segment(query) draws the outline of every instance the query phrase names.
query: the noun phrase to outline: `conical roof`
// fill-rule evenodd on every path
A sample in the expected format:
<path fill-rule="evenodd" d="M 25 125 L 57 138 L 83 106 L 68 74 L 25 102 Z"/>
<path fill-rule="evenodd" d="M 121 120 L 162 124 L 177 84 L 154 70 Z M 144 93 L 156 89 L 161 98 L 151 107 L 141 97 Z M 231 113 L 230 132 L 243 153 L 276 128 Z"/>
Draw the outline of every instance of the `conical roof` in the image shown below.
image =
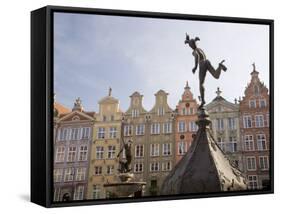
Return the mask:
<path fill-rule="evenodd" d="M 161 192 L 162 195 L 198 193 L 243 190 L 247 189 L 245 179 L 241 172 L 229 161 L 221 149 L 220 149 L 215 141 L 209 128 L 210 121 L 207 112 L 204 110 L 199 111 L 199 118 L 197 122 L 199 128 L 190 148 L 183 158 L 181 160 L 174 168 L 166 178 L 162 185 Z"/>

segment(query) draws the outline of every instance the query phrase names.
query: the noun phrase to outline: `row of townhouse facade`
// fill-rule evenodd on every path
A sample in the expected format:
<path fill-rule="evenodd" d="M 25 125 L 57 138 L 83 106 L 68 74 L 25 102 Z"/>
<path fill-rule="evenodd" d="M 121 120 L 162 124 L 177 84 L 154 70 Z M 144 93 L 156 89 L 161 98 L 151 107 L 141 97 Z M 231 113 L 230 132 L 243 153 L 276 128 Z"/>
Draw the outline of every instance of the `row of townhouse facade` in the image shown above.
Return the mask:
<path fill-rule="evenodd" d="M 121 112 L 119 105 L 119 100 L 111 96 L 111 92 L 105 97 L 99 101 L 99 109 L 97 113 L 84 111 L 80 99 L 77 99 L 72 110 L 63 109 L 59 104 L 55 102 L 54 135 L 54 201 L 96 199 L 114 197 L 102 186 L 107 183 L 118 182 L 118 175 L 119 160 L 117 156 L 124 142 L 133 141 L 132 150 L 133 156 L 131 166 L 136 180 L 146 182 L 145 195 L 149 196 L 158 195 L 162 184 L 165 178 L 171 170 L 178 163 L 188 150 L 197 131 L 196 121 L 198 104 L 191 91 L 187 82 L 182 95 L 174 111 L 167 103 L 168 93 L 160 89 L 155 95 L 155 104 L 150 111 L 145 110 L 142 103 L 143 97 L 139 92 L 134 92 L 130 97 L 131 102 L 127 111 Z M 267 188 L 269 181 L 270 140 L 269 131 L 269 95 L 268 90 L 258 77 L 258 72 L 254 69 L 251 75 L 251 80 L 246 88 L 244 97 L 240 100 L 233 103 L 228 101 L 222 97 L 219 88 L 216 92 L 216 96 L 206 107 L 212 122 L 211 128 L 215 139 L 220 147 L 231 161 L 247 176 L 249 189 L 256 189 Z M 120 158 L 125 158 L 124 151 Z"/>

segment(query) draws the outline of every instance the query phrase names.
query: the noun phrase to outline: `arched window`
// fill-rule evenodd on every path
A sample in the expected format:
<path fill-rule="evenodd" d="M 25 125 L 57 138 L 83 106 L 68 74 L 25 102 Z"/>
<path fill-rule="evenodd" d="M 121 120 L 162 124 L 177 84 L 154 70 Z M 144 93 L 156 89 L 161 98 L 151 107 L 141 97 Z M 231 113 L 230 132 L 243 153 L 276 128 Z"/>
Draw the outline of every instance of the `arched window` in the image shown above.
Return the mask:
<path fill-rule="evenodd" d="M 260 89 L 258 85 L 255 85 L 254 88 L 254 93 L 255 95 L 259 95 L 260 91 Z"/>

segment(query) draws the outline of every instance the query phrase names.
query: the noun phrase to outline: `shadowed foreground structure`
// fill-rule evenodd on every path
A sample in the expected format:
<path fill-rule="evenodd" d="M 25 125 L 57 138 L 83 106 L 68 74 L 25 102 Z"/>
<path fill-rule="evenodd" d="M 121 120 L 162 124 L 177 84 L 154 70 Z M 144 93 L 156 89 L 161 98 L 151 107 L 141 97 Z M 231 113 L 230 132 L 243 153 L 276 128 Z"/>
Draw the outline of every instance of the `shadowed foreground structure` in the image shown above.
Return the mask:
<path fill-rule="evenodd" d="M 161 195 L 198 193 L 245 190 L 246 188 L 246 184 L 245 179 L 241 172 L 227 159 L 225 155 L 216 143 L 213 137 L 209 126 L 211 122 L 207 113 L 204 108 L 198 109 L 198 119 L 197 124 L 199 128 L 190 148 L 186 154 L 165 179 L 161 189 Z"/>

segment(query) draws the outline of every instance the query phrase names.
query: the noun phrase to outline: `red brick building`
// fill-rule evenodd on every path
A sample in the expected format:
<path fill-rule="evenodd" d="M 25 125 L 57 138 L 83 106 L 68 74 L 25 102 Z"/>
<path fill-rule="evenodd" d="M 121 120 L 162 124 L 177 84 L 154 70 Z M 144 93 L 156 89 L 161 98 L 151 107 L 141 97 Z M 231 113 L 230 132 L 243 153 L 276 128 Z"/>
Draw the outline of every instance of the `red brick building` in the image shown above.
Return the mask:
<path fill-rule="evenodd" d="M 267 88 L 264 84 L 259 78 L 259 73 L 256 69 L 253 63 L 253 70 L 251 73 L 251 81 L 247 86 L 245 90 L 245 95 L 241 101 L 239 106 L 240 114 L 241 141 L 243 145 L 243 157 L 245 173 L 247 177 L 249 189 L 265 189 L 268 187 L 270 178 L 269 177 L 269 167 L 270 159 L 269 154 L 270 148 L 269 125 L 270 125 L 269 116 L 269 104 L 270 106 L 269 97 L 269 92 Z"/>
<path fill-rule="evenodd" d="M 176 112 L 177 112 L 175 120 L 175 144 L 176 142 L 175 151 L 175 163 L 179 163 L 177 162 L 182 158 L 189 148 L 191 144 L 192 140 L 192 135 L 196 133 L 197 129 L 197 126 L 195 122 L 197 119 L 197 111 L 198 105 L 196 99 L 195 100 L 188 84 L 186 81 L 186 85 L 184 89 L 184 92 L 181 99 L 176 107 Z"/>

